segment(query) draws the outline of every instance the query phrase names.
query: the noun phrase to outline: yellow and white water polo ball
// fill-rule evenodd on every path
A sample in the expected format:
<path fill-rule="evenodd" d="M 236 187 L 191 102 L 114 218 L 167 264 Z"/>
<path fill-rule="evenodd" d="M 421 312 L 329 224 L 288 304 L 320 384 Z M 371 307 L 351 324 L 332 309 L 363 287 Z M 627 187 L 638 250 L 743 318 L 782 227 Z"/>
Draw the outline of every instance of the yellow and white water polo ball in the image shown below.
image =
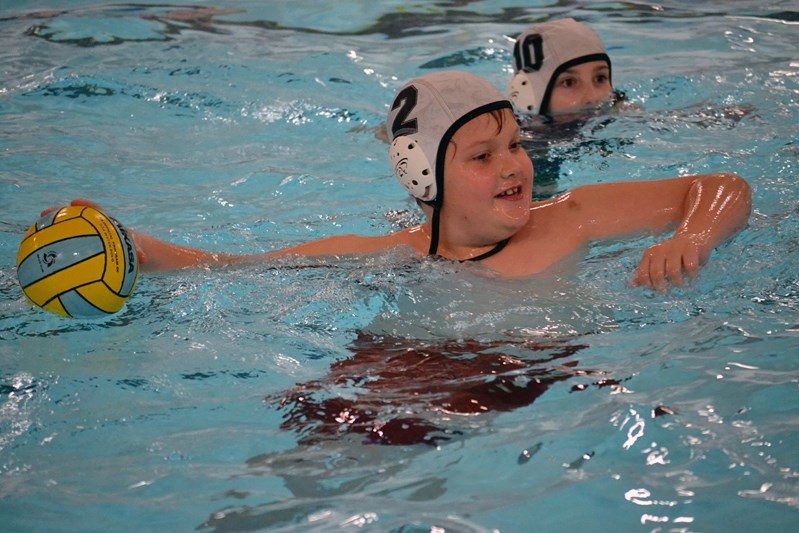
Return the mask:
<path fill-rule="evenodd" d="M 127 232 L 119 223 L 93 208 L 85 206 L 68 206 L 46 214 L 28 229 L 20 245 L 17 258 L 17 276 L 24 293 L 32 303 L 48 311 L 67 317 L 100 317 L 118 312 L 133 292 L 137 279 L 139 267 L 137 254 L 133 241 Z"/>

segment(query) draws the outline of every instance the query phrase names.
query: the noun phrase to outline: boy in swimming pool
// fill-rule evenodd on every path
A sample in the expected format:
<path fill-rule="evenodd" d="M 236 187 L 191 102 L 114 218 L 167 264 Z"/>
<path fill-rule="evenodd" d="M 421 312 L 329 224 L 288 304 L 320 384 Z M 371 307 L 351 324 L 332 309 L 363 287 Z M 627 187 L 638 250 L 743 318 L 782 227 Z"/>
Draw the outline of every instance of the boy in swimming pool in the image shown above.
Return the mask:
<path fill-rule="evenodd" d="M 487 81 L 462 71 L 430 73 L 405 85 L 397 95 L 388 114 L 387 127 L 391 140 L 390 157 L 396 177 L 417 200 L 426 217 L 424 223 L 382 236 L 339 235 L 272 252 L 253 256 L 218 254 L 168 243 L 132 231 L 144 272 L 210 265 L 226 265 L 262 261 L 279 256 L 334 256 L 370 254 L 401 247 L 455 261 L 479 261 L 502 276 L 517 277 L 538 274 L 593 241 L 635 233 L 664 231 L 671 225 L 677 229 L 669 238 L 647 249 L 633 277 L 632 284 L 665 291 L 669 283 L 681 286 L 687 276 L 693 278 L 716 246 L 733 235 L 747 223 L 751 201 L 749 187 L 742 178 L 729 174 L 713 174 L 644 182 L 608 183 L 579 187 L 559 197 L 532 203 L 533 167 L 520 142 L 520 131 L 509 101 Z M 72 203 L 95 205 L 82 199 Z"/>
<path fill-rule="evenodd" d="M 532 26 L 521 33 L 514 42 L 513 55 L 514 76 L 508 86 L 507 93 L 516 110 L 521 127 L 524 146 L 533 161 L 536 177 L 533 199 L 544 199 L 557 192 L 557 181 L 561 172 L 562 156 L 553 156 L 550 152 L 553 143 L 571 140 L 578 136 L 584 122 L 604 107 L 622 101 L 625 95 L 613 89 L 611 61 L 600 38 L 590 27 L 571 18 L 566 18 Z"/>
<path fill-rule="evenodd" d="M 508 87 L 509 98 L 518 112 L 525 114 L 556 116 L 562 114 L 589 110 L 619 98 L 622 94 L 613 91 L 611 61 L 600 38 L 591 28 L 571 18 L 566 18 L 533 26 L 521 33 L 514 44 L 514 76 Z"/>

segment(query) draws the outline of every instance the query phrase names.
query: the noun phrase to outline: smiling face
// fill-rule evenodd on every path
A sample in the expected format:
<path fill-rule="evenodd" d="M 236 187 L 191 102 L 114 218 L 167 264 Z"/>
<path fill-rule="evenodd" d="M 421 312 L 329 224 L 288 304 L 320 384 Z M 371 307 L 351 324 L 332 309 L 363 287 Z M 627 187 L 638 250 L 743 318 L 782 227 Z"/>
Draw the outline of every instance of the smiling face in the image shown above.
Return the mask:
<path fill-rule="evenodd" d="M 493 245 L 512 236 L 527 223 L 530 213 L 533 173 L 531 160 L 521 145 L 518 126 L 510 108 L 495 112 L 482 114 L 468 122 L 456 132 L 447 148 L 444 169 L 445 197 L 441 211 L 442 241 L 449 247 L 457 246 L 468 247 Z"/>
<path fill-rule="evenodd" d="M 598 106 L 610 100 L 612 93 L 612 87 L 610 77 L 610 70 L 608 64 L 603 61 L 592 61 L 573 66 L 558 75 L 552 90 L 547 111 L 554 114 L 567 111 L 571 111 L 590 106 Z"/>

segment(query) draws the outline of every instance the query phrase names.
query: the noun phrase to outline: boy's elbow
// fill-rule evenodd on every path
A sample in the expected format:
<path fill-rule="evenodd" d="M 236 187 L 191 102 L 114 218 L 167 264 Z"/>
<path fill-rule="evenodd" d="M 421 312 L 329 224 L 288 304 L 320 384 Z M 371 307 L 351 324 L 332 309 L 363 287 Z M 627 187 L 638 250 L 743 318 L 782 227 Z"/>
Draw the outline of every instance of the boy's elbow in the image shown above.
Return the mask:
<path fill-rule="evenodd" d="M 749 183 L 740 175 L 733 173 L 718 173 L 709 176 L 719 181 L 718 185 L 720 193 L 724 196 L 729 197 L 733 197 L 745 207 L 748 213 L 751 209 L 752 192 Z"/>
<path fill-rule="evenodd" d="M 745 191 L 750 195 L 750 187 L 747 181 L 741 176 L 737 174 L 733 173 L 722 173 L 721 176 L 727 181 L 734 186 L 739 188 L 743 191 Z"/>
<path fill-rule="evenodd" d="M 724 199 L 737 207 L 736 212 L 739 213 L 740 223 L 739 229 L 746 225 L 750 216 L 752 207 L 752 192 L 751 187 L 747 181 L 739 175 L 731 173 L 724 173 L 718 175 L 722 182 L 719 189 L 719 197 Z"/>
<path fill-rule="evenodd" d="M 725 172 L 720 173 L 706 174 L 697 176 L 698 178 L 706 180 L 716 181 L 729 186 L 744 189 L 748 189 L 749 185 L 743 177 L 735 173 Z"/>
<path fill-rule="evenodd" d="M 739 175 L 735 174 L 725 174 L 730 183 L 730 187 L 738 193 L 745 206 L 747 214 L 748 215 L 751 210 L 752 202 L 752 192 L 751 187 L 745 179 Z"/>

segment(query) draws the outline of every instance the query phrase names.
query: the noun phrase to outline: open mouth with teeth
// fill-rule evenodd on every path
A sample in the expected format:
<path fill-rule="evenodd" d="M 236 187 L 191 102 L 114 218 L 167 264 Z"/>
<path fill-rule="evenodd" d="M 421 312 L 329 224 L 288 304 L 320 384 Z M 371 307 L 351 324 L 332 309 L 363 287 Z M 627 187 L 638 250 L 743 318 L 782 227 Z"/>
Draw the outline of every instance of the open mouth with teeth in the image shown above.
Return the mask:
<path fill-rule="evenodd" d="M 521 195 L 522 191 L 522 186 L 517 186 L 506 190 L 495 196 L 498 198 L 504 198 L 513 197 L 519 195 Z"/>

